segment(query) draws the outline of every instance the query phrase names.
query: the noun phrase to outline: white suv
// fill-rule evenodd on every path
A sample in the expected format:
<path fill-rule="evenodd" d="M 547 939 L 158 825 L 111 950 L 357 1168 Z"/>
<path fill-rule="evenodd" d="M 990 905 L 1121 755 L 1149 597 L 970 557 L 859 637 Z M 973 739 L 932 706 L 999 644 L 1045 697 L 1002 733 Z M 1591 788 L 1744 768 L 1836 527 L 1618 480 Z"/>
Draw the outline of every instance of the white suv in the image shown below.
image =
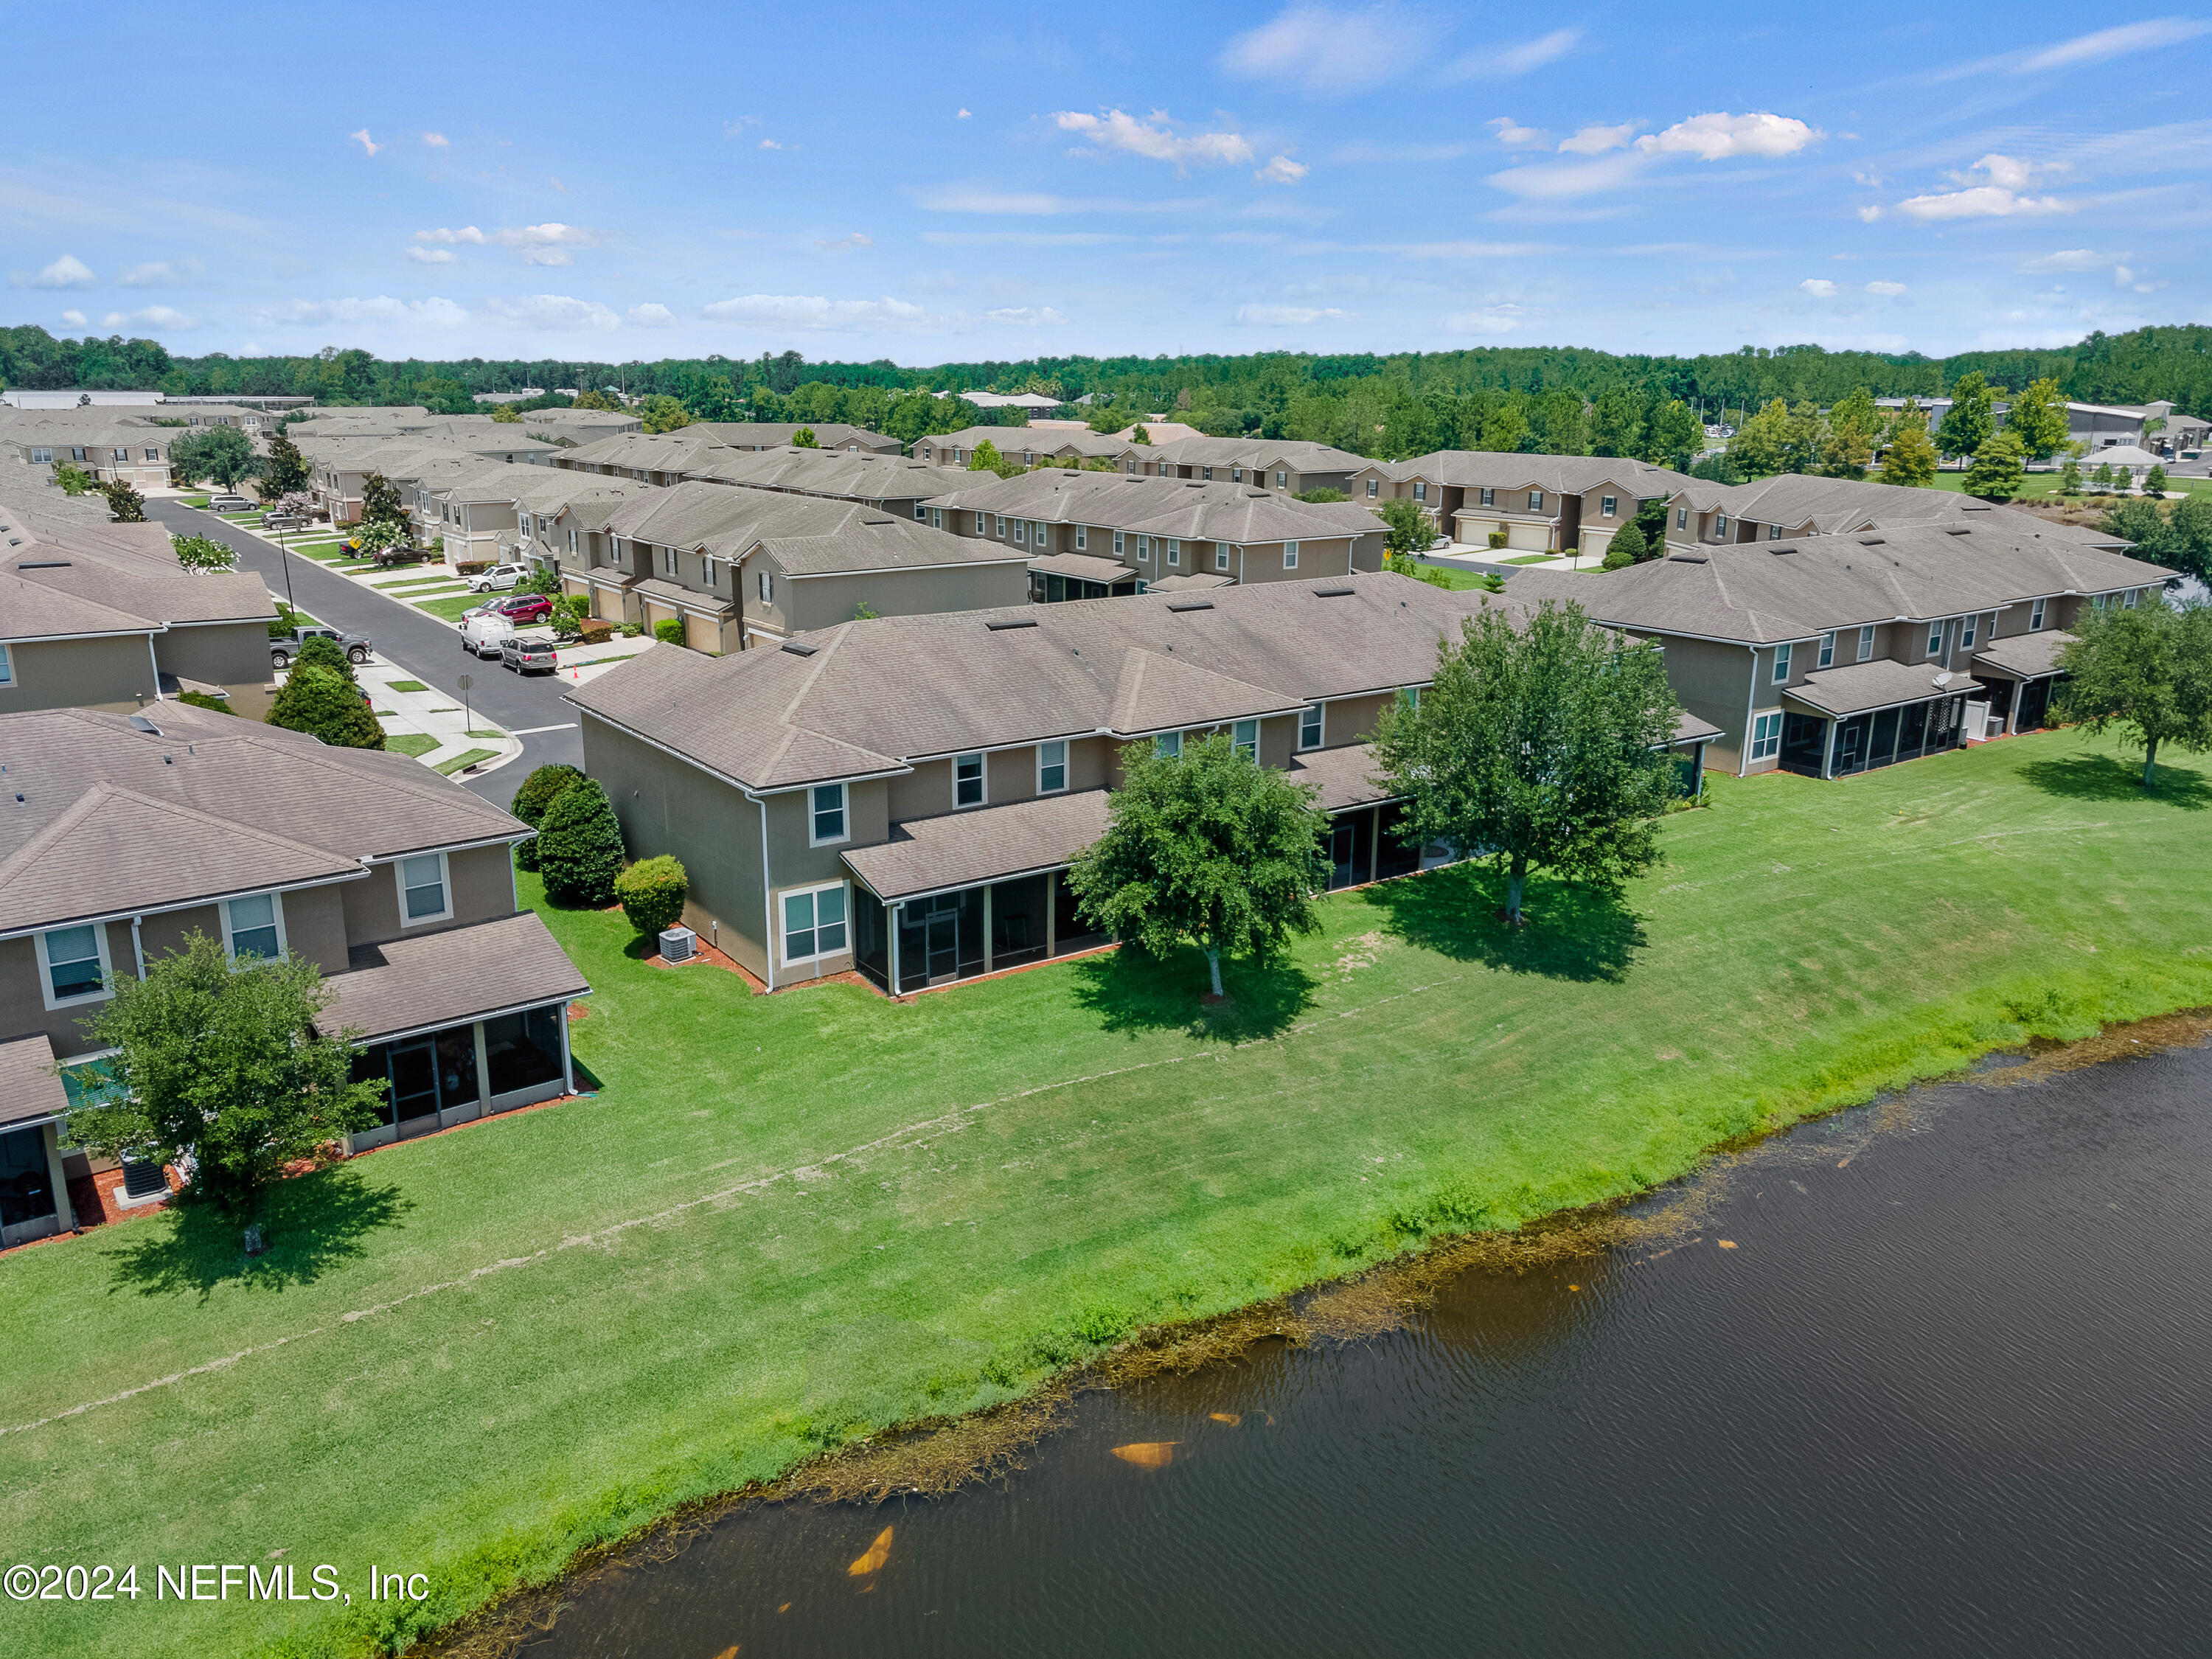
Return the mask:
<path fill-rule="evenodd" d="M 501 614 L 487 612 L 464 617 L 459 625 L 465 651 L 472 656 L 483 659 L 496 659 L 501 656 L 501 641 L 514 635 L 516 630 L 511 619 Z"/>
<path fill-rule="evenodd" d="M 504 563 L 494 567 L 469 579 L 469 586 L 473 592 L 486 592 L 512 589 L 522 580 L 532 574 L 530 568 L 523 564 Z"/>

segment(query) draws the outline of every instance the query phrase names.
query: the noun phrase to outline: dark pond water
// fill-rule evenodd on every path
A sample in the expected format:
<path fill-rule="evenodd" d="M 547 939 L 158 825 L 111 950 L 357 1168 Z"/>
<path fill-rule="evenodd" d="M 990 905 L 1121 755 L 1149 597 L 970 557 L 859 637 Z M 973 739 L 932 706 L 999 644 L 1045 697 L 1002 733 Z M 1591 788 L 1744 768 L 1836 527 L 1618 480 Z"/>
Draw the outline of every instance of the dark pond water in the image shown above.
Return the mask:
<path fill-rule="evenodd" d="M 2195 1048 L 1999 1088 L 1961 1083 L 1808 1125 L 1729 1162 L 1668 1199 L 1683 1224 L 1651 1242 L 1522 1275 L 1464 1274 L 1408 1329 L 1364 1343 L 1256 1352 L 1241 1364 L 1080 1400 L 1070 1424 L 1002 1484 L 875 1509 L 795 1504 L 732 1515 L 666 1563 L 617 1571 L 582 1586 L 528 1659 L 757 1656 L 1800 1655 L 2205 1654 L 2212 1643 L 2212 1050 Z M 886 1525 L 896 1534 L 881 1570 L 857 1579 L 846 1570 Z M 1134 1468 L 1112 1447 L 1176 1441 L 1167 1468 Z"/>

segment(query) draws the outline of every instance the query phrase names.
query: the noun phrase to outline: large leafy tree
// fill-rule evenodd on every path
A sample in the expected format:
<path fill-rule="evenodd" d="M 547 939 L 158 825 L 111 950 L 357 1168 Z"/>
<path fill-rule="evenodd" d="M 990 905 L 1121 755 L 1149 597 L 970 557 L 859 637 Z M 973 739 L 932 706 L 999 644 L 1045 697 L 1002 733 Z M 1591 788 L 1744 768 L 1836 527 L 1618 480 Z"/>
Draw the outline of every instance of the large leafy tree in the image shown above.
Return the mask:
<path fill-rule="evenodd" d="M 1789 470 L 1793 437 L 1790 412 L 1785 401 L 1777 397 L 1740 423 L 1728 444 L 1727 456 L 1747 477 L 1767 477 Z"/>
<path fill-rule="evenodd" d="M 1943 416 L 1936 436 L 1943 453 L 1954 456 L 1975 456 L 1995 431 L 1994 396 L 1982 371 L 1973 370 L 1960 377 L 1952 388 L 1952 404 Z"/>
<path fill-rule="evenodd" d="M 2021 440 L 2008 429 L 1996 434 L 1984 441 L 1961 481 L 1965 492 L 1990 501 L 2007 501 L 2017 495 L 2022 485 L 2024 453 Z"/>
<path fill-rule="evenodd" d="M 250 440 L 237 428 L 215 424 L 188 434 L 169 446 L 172 475 L 185 483 L 209 478 L 226 490 L 234 490 L 240 482 L 252 475 L 258 464 Z"/>
<path fill-rule="evenodd" d="M 268 440 L 268 452 L 263 461 L 263 469 L 256 488 L 264 501 L 276 502 L 282 496 L 305 491 L 312 481 L 312 467 L 295 442 L 281 428 Z"/>
<path fill-rule="evenodd" d="M 331 998 L 314 964 L 299 957 L 234 963 L 217 942 L 195 931 L 181 951 L 152 960 L 143 981 L 118 975 L 111 999 L 89 1022 L 94 1046 L 111 1050 L 85 1077 L 104 1102 L 70 1115 L 70 1139 L 96 1154 L 154 1160 L 191 1171 L 184 1192 L 250 1219 L 261 1194 L 294 1159 L 309 1157 L 324 1143 L 376 1122 L 382 1084 L 350 1081 L 351 1050 L 345 1035 L 319 1031 L 315 1023 Z"/>
<path fill-rule="evenodd" d="M 2212 748 L 2212 606 L 2197 605 L 2177 608 L 2155 593 L 2133 609 L 2113 605 L 2083 610 L 2075 624 L 2075 637 L 2060 653 L 2059 665 L 2067 677 L 2058 688 L 2061 716 L 2095 733 L 2116 728 L 2128 744 L 2144 750 L 2143 788 L 2154 787 L 2155 763 L 2160 748 L 2169 744 L 2196 754 Z"/>
<path fill-rule="evenodd" d="M 1704 450 L 1705 431 L 1696 415 L 1683 400 L 1675 398 L 1661 405 L 1651 416 L 1641 455 L 1645 460 L 1680 471 L 1686 470 Z"/>
<path fill-rule="evenodd" d="M 1436 678 L 1415 704 L 1402 701 L 1384 712 L 1375 742 L 1378 771 L 1389 791 L 1408 801 L 1407 840 L 1441 842 L 1502 868 L 1507 878 L 1506 918 L 1521 923 L 1527 875 L 1542 869 L 1610 891 L 1660 859 L 1654 824 L 1679 787 L 1668 750 L 1679 711 L 1656 645 L 1631 643 L 1591 623 L 1577 605 L 1547 602 L 1517 629 L 1501 607 L 1488 607 L 1463 622 L 1460 641 L 1440 642 Z"/>
<path fill-rule="evenodd" d="M 1933 486 L 1940 458 L 1923 420 L 1908 419 L 1900 422 L 1893 430 L 1882 459 L 1881 481 L 1895 485 L 1922 488 Z"/>
<path fill-rule="evenodd" d="M 1185 942 L 1197 945 L 1208 961 L 1212 995 L 1221 997 L 1220 958 L 1241 951 L 1264 963 L 1296 934 L 1318 930 L 1311 895 L 1326 883 L 1319 845 L 1328 817 L 1312 805 L 1314 791 L 1238 753 L 1228 738 L 1216 734 L 1164 757 L 1148 742 L 1123 747 L 1123 785 L 1111 795 L 1108 831 L 1070 867 L 1067 878 L 1085 917 L 1159 958 Z"/>
<path fill-rule="evenodd" d="M 646 433 L 656 434 L 678 429 L 690 423 L 694 416 L 677 398 L 665 394 L 654 394 L 645 398 L 637 410 Z"/>
<path fill-rule="evenodd" d="M 2011 400 L 2004 428 L 2018 440 L 2029 460 L 2042 461 L 2058 453 L 2069 441 L 2070 428 L 2065 395 L 2056 380 L 2047 377 L 2035 380 Z"/>
<path fill-rule="evenodd" d="M 558 903 L 602 908 L 614 901 L 616 880 L 623 866 L 624 851 L 618 819 L 602 785 L 586 776 L 555 797 L 543 815 L 538 841 L 538 866 L 548 896 Z"/>
<path fill-rule="evenodd" d="M 364 478 L 361 523 L 362 527 L 387 522 L 401 529 L 403 540 L 406 520 L 403 497 L 398 487 L 380 472 L 371 472 Z"/>
<path fill-rule="evenodd" d="M 1407 499 L 1399 498 L 1381 502 L 1379 514 L 1386 526 L 1386 550 L 1388 554 L 1410 557 L 1427 551 L 1438 534 L 1437 524 L 1419 505 Z"/>
<path fill-rule="evenodd" d="M 328 745 L 381 750 L 386 735 L 355 684 L 327 666 L 295 663 L 265 716 L 265 723 L 313 735 Z"/>

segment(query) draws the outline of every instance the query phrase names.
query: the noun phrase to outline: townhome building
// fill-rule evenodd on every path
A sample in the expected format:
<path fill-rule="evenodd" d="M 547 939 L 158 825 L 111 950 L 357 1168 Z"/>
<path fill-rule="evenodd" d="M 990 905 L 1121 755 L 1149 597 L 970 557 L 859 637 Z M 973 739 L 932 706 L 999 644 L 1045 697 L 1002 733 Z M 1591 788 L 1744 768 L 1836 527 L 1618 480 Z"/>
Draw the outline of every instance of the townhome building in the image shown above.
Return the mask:
<path fill-rule="evenodd" d="M 896 455 L 904 453 L 900 441 L 868 429 L 843 422 L 698 422 L 679 429 L 729 449 L 771 449 L 792 447 L 801 432 L 812 433 L 815 447 L 828 450 Z"/>
<path fill-rule="evenodd" d="M 44 475 L 41 483 L 51 483 L 58 465 L 70 465 L 103 484 L 119 482 L 140 490 L 166 489 L 170 483 L 169 446 L 177 434 L 173 428 L 114 419 L 112 410 L 101 410 L 100 421 L 15 420 L 0 427 L 0 453 Z"/>
<path fill-rule="evenodd" d="M 1522 614 L 1512 598 L 1443 590 L 1388 573 L 1256 585 L 1214 592 L 860 621 L 793 636 L 776 648 L 713 659 L 685 653 L 651 652 L 575 690 L 588 770 L 609 789 L 633 854 L 677 855 L 691 878 L 686 921 L 774 990 L 854 969 L 878 988 L 900 994 L 1106 944 L 1079 913 L 1064 872 L 1103 830 L 1125 743 L 1149 742 L 1164 754 L 1217 732 L 1252 758 L 1312 786 L 1332 821 L 1325 848 L 1330 887 L 1363 884 L 1448 860 L 1448 849 L 1407 843 L 1400 805 L 1375 779 L 1371 737 L 1382 709 L 1430 682 L 1439 644 L 1486 604 Z M 1692 757 L 1706 729 L 1689 723 L 1680 738 Z"/>
<path fill-rule="evenodd" d="M 1307 441 L 1192 436 L 1123 452 L 1123 470 L 1140 476 L 1251 485 L 1282 495 L 1297 495 L 1328 488 L 1351 495 L 1351 479 L 1369 464 L 1364 459 L 1329 446 Z"/>
<path fill-rule="evenodd" d="M 316 964 L 333 997 L 317 1025 L 356 1042 L 355 1076 L 385 1084 L 384 1122 L 351 1138 L 354 1151 L 569 1092 L 566 1009 L 590 988 L 535 914 L 517 903 L 510 849 L 532 832 L 508 814 L 400 755 L 326 746 L 309 737 L 173 702 L 129 715 L 75 708 L 0 715 L 0 753 L 9 794 L 0 820 L 0 1244 L 13 1244 L 76 1225 L 70 1186 L 113 1169 L 67 1146 L 66 1114 L 100 1097 L 101 1052 L 85 1025 L 125 977 L 139 976 L 198 933 L 237 960 L 290 953 Z M 120 1202 L 167 1196 L 160 1170 L 125 1166 Z"/>
<path fill-rule="evenodd" d="M 1518 551 L 1560 551 L 1571 548 L 1591 558 L 1601 558 L 1616 531 L 1632 521 L 1644 501 L 1672 495 L 1692 482 L 1684 475 L 1628 458 L 1554 456 L 1504 452 L 1440 451 L 1401 462 L 1364 463 L 1347 493 L 1357 501 L 1377 509 L 1387 500 L 1413 500 L 1454 542 L 1483 547 L 1502 532 L 1504 547 Z"/>
<path fill-rule="evenodd" d="M 2066 537 L 2059 526 L 2012 514 L 2031 526 L 1954 522 L 1886 526 L 1876 532 L 1674 549 L 1664 556 L 1607 574 L 1526 570 L 1510 578 L 1508 593 L 1526 602 L 1572 599 L 1596 622 L 1664 643 L 1669 681 L 1684 709 L 1716 726 L 1712 760 L 1741 775 L 1778 769 L 1824 779 L 1841 777 L 2043 725 L 2069 629 L 2084 605 L 2136 606 L 2173 575 L 2165 568 Z"/>
<path fill-rule="evenodd" d="M 565 471 L 555 467 L 511 467 L 497 464 L 477 464 L 462 467 L 451 481 L 435 474 L 416 480 L 415 495 L 423 523 L 423 543 L 441 547 L 447 563 L 556 562 L 561 538 L 554 526 L 562 507 L 573 501 L 604 501 L 614 505 L 643 493 L 648 487 L 627 481 Z"/>
<path fill-rule="evenodd" d="M 967 468 L 981 446 L 988 442 L 1000 455 L 1026 467 L 1047 461 L 1113 460 L 1118 467 L 1127 459 L 1143 458 L 1145 448 L 1121 439 L 1093 434 L 1085 428 L 1040 428 L 1034 427 L 975 427 L 916 440 L 911 447 L 915 459 L 934 466 Z"/>
<path fill-rule="evenodd" d="M 628 411 L 571 408 L 548 408 L 524 413 L 520 417 L 523 428 L 532 436 L 564 447 L 586 445 L 622 434 L 642 431 L 643 421 Z"/>
<path fill-rule="evenodd" d="M 425 478 L 457 479 L 461 474 L 488 464 L 544 465 L 555 447 L 538 441 L 503 434 L 483 440 L 430 441 L 419 438 L 328 440 L 296 437 L 295 441 L 313 470 L 309 490 L 316 512 L 327 514 L 333 526 L 357 522 L 362 513 L 362 493 L 368 477 L 379 473 L 408 495 Z"/>
<path fill-rule="evenodd" d="M 135 712 L 191 690 L 224 700 L 241 715 L 258 720 L 273 694 L 267 626 L 277 613 L 262 579 L 250 574 L 188 571 L 179 563 L 167 531 L 157 523 L 112 524 L 101 498 L 70 499 L 53 492 L 35 498 L 0 499 L 0 714 L 78 705 L 108 711 Z"/>
<path fill-rule="evenodd" d="M 1669 499 L 1666 539 L 1670 545 L 1702 546 L 1778 541 L 1796 537 L 1850 533 L 1914 524 L 1957 523 L 1995 526 L 2024 533 L 2047 527 L 2065 538 L 2118 550 L 2126 544 L 2087 527 L 2046 526 L 2035 516 L 1949 491 L 1892 485 L 1877 482 L 1783 474 L 1732 486 L 1686 478 Z"/>
<path fill-rule="evenodd" d="M 609 512 L 599 540 L 605 561 L 575 570 L 563 562 L 564 585 L 579 574 L 592 595 L 593 616 L 655 630 L 663 621 L 681 621 L 687 645 L 706 653 L 736 653 L 865 613 L 888 617 L 1019 603 L 1027 592 L 1026 553 L 975 543 L 868 505 L 730 486 L 701 480 L 647 491 Z"/>
<path fill-rule="evenodd" d="M 629 433 L 603 439 L 556 453 L 550 464 L 557 468 L 628 479 L 660 488 L 672 486 L 692 476 L 697 469 L 738 453 L 734 447 L 719 443 L 694 428 L 665 434 Z"/>
<path fill-rule="evenodd" d="M 942 473 L 920 459 L 859 451 L 790 447 L 753 450 L 717 450 L 684 476 L 741 487 L 858 502 L 913 519 L 916 504 L 938 492 L 944 483 Z"/>
<path fill-rule="evenodd" d="M 1387 529 L 1370 512 L 1354 503 L 1307 503 L 1249 483 L 1188 481 L 1049 468 L 1002 479 L 988 473 L 969 473 L 962 487 L 926 502 L 929 523 L 959 537 L 992 542 L 1029 557 L 1034 599 L 1052 601 L 1166 589 L 1206 589 L 1381 570 Z"/>

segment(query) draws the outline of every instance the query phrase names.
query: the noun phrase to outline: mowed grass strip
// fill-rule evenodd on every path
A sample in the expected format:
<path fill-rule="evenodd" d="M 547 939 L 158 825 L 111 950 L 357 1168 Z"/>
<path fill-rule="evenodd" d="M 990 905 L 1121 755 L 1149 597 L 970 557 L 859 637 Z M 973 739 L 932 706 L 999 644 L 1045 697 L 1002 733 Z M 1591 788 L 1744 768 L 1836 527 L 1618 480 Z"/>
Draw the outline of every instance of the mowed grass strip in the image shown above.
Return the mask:
<path fill-rule="evenodd" d="M 882 1424 L 1003 1400 L 1142 1322 L 1209 1314 L 1364 1265 L 1448 1231 L 1500 1226 L 1668 1181 L 1724 1139 L 1960 1066 L 1987 1048 L 2212 1000 L 2212 898 L 2192 879 L 2212 819 L 2212 767 L 2176 763 L 2147 799 L 2109 747 L 2064 732 L 2008 741 L 1842 782 L 1711 780 L 1711 805 L 1667 823 L 1668 863 L 1618 907 L 1539 884 L 1524 933 L 1497 927 L 1497 895 L 1470 871 L 1445 872 L 1328 900 L 1325 931 L 1272 973 L 1237 967 L 1227 1010 L 1202 1012 L 1203 963 L 1107 954 L 893 1004 L 846 984 L 761 996 L 717 968 L 649 969 L 620 914 L 546 913 L 596 989 L 574 1040 L 599 1095 L 407 1144 L 279 1189 L 266 1258 L 246 1265 L 231 1227 L 198 1213 L 164 1214 L 0 1258 L 13 1344 L 0 1377 L 0 1560 L 260 1563 L 337 1564 L 354 1604 L 10 1605 L 8 1628 L 35 1650 L 108 1655 L 348 1651 L 454 1615 L 688 1499 L 733 1487 Z M 368 1562 L 429 1573 L 432 1601 L 410 1611 L 363 1601 Z"/>

